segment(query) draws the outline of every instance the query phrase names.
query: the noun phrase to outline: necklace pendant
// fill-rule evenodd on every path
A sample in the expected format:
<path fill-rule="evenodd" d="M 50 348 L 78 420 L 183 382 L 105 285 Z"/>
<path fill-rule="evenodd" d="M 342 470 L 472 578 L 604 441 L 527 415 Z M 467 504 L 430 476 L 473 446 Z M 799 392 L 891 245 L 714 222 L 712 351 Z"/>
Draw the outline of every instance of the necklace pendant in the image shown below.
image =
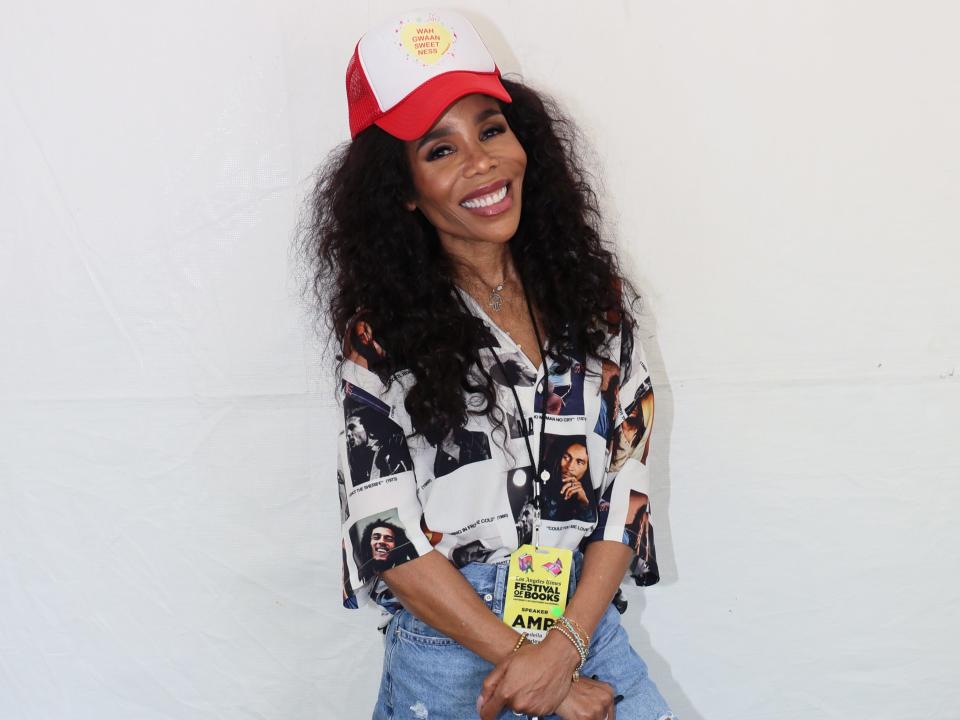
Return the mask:
<path fill-rule="evenodd" d="M 489 299 L 489 305 L 493 310 L 498 311 L 502 308 L 503 299 L 500 292 L 503 288 L 502 283 L 492 290 Z"/>

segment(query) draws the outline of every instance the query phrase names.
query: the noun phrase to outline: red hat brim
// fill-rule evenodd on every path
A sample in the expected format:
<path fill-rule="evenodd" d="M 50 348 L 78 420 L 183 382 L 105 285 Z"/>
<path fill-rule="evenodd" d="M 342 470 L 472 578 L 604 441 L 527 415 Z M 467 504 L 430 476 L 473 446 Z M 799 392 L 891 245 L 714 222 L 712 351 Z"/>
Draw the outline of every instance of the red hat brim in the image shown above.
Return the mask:
<path fill-rule="evenodd" d="M 407 141 L 414 140 L 426 134 L 450 105 L 466 95 L 477 93 L 485 94 L 506 102 L 513 101 L 500 81 L 499 72 L 481 73 L 466 71 L 452 71 L 437 76 L 424 83 L 375 121 L 376 125 L 397 138 Z"/>

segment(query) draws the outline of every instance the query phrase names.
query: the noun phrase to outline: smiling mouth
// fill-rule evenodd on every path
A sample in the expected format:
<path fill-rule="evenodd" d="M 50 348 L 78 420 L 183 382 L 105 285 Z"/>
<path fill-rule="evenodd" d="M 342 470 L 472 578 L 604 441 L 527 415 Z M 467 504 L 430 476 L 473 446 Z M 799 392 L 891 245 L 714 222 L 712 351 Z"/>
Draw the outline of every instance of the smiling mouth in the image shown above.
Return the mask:
<path fill-rule="evenodd" d="M 485 194 L 468 198 L 460 202 L 460 206 L 474 214 L 484 216 L 498 215 L 510 209 L 513 204 L 513 198 L 510 192 L 511 182 L 505 181 L 501 186 Z"/>
<path fill-rule="evenodd" d="M 506 196 L 508 188 L 508 184 L 504 184 L 501 188 L 485 195 L 464 201 L 460 203 L 464 208 L 472 209 L 490 206 L 502 201 Z"/>
<path fill-rule="evenodd" d="M 381 556 L 386 557 L 389 553 L 389 549 L 385 546 L 379 546 L 374 548 L 374 556 Z"/>

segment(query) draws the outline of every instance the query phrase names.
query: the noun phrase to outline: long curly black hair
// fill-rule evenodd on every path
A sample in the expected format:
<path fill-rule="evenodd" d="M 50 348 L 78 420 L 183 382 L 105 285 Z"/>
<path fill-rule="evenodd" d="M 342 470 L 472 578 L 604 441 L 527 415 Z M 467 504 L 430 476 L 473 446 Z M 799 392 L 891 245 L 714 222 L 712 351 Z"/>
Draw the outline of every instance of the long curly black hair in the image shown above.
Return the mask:
<path fill-rule="evenodd" d="M 479 379 L 469 370 L 478 362 L 483 323 L 466 311 L 454 297 L 454 264 L 442 249 L 436 231 L 419 210 L 410 213 L 403 205 L 415 195 L 403 143 L 374 125 L 333 151 L 318 172 L 300 234 L 300 248 L 310 265 L 312 290 L 333 338 L 342 346 L 360 318 L 373 329 L 382 353 L 368 354 L 369 367 L 388 383 L 398 370 L 410 370 L 416 381 L 404 401 L 415 431 L 434 444 L 465 423 L 468 414 L 487 414 L 502 424 L 492 378 Z M 505 119 L 527 154 L 520 224 L 509 244 L 513 261 L 532 303 L 540 312 L 552 350 L 580 356 L 597 356 L 609 333 L 634 324 L 630 309 L 638 296 L 603 239 L 598 201 L 578 149 L 579 132 L 552 99 L 517 81 L 502 79 L 513 102 L 501 104 Z M 337 375 L 344 358 L 338 354 Z"/>

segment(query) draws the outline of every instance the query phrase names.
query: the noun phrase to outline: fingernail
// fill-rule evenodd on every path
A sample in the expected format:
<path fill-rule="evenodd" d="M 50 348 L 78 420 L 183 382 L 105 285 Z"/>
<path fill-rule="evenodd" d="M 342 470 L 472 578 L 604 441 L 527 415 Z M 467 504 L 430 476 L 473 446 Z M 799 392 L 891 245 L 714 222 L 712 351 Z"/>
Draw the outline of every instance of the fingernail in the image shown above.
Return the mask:
<path fill-rule="evenodd" d="M 479 715 L 481 712 L 482 702 L 483 698 L 482 694 L 477 696 L 476 705 L 477 714 Z"/>
<path fill-rule="evenodd" d="M 590 679 L 597 680 L 599 679 L 597 675 L 592 675 Z"/>
<path fill-rule="evenodd" d="M 620 702 L 625 698 L 622 694 L 619 694 L 615 696 L 614 700 L 614 704 L 618 704 Z"/>

